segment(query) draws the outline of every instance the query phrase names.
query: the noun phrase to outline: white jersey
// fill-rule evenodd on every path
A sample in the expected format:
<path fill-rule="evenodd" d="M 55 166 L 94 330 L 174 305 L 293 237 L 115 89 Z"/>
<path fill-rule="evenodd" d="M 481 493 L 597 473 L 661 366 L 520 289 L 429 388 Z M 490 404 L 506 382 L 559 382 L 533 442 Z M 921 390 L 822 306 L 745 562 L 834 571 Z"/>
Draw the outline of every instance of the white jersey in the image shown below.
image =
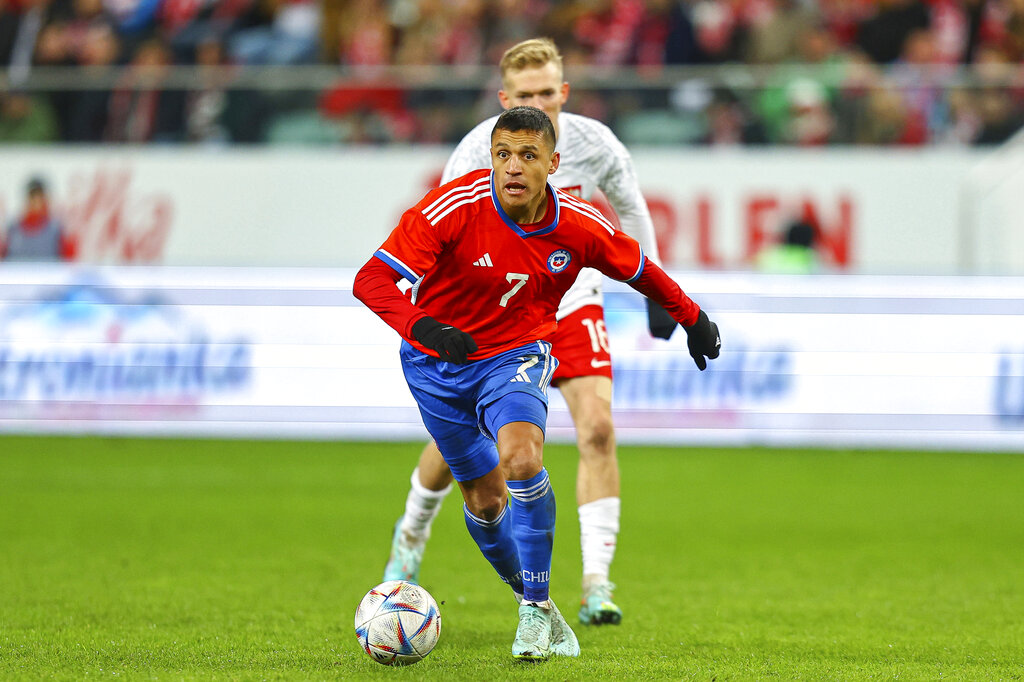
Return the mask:
<path fill-rule="evenodd" d="M 559 116 L 559 136 L 556 147 L 561 156 L 559 168 L 549 179 L 552 185 L 589 201 L 598 188 L 602 191 L 617 214 L 622 230 L 639 243 L 647 256 L 658 263 L 658 253 L 651 216 L 640 190 L 631 158 L 627 149 L 608 127 L 597 120 L 580 115 L 562 112 Z M 491 167 L 490 141 L 493 127 L 499 117 L 495 116 L 479 124 L 463 138 L 451 155 L 444 169 L 442 184 L 478 169 Z M 596 270 L 588 268 L 580 271 L 575 283 L 562 298 L 555 319 L 562 319 L 585 305 L 602 305 L 602 274 Z"/>

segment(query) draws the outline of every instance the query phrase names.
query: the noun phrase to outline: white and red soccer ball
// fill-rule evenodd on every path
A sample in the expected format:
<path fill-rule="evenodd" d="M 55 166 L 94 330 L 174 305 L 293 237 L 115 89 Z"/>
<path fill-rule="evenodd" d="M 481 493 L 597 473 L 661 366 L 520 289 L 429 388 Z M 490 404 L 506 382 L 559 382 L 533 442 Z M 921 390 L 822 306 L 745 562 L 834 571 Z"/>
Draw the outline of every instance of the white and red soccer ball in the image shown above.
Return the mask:
<path fill-rule="evenodd" d="M 428 655 L 439 639 L 441 628 L 441 616 L 436 602 L 426 590 L 412 583 L 401 581 L 388 581 L 374 587 L 363 597 L 355 613 L 355 632 L 361 647 L 374 660 L 385 665 L 408 665 L 418 662 Z"/>

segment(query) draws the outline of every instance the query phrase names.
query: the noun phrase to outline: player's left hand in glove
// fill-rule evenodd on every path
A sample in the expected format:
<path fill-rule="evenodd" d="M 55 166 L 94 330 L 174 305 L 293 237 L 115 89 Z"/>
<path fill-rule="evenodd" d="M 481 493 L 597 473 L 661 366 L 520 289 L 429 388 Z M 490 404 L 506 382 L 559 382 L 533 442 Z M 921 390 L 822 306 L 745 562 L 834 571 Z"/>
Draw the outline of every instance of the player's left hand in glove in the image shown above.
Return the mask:
<path fill-rule="evenodd" d="M 648 321 L 650 333 L 653 337 L 668 340 L 672 335 L 678 323 L 660 304 L 648 298 L 646 299 L 648 316 Z"/>
<path fill-rule="evenodd" d="M 478 350 L 477 344 L 470 335 L 450 325 L 444 325 L 431 317 L 426 316 L 414 323 L 412 330 L 413 337 L 424 346 L 437 352 L 441 360 L 461 365 L 468 363 L 468 355 Z"/>
<path fill-rule="evenodd" d="M 719 358 L 721 342 L 717 324 L 711 321 L 702 309 L 694 326 L 683 327 L 687 334 L 687 346 L 691 355 L 700 371 L 706 370 L 707 365 L 705 356 L 709 359 Z"/>

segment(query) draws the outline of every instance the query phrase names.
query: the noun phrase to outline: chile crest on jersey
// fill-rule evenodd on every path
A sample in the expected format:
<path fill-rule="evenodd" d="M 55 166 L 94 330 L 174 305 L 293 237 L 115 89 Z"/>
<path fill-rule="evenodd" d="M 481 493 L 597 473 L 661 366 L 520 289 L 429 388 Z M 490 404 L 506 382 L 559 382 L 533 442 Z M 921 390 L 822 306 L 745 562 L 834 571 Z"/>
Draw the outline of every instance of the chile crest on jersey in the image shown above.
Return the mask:
<path fill-rule="evenodd" d="M 547 259 L 547 268 L 553 273 L 559 273 L 565 270 L 573 258 L 571 254 L 567 249 L 558 249 L 550 254 Z"/>

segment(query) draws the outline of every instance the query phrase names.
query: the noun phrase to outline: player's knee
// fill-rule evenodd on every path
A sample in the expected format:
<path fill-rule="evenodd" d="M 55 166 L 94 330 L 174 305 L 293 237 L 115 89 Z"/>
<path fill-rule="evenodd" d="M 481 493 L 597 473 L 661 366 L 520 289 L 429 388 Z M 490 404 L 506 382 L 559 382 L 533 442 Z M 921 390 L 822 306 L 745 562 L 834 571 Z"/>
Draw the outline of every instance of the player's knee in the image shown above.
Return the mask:
<path fill-rule="evenodd" d="M 497 491 L 479 491 L 469 499 L 467 497 L 466 504 L 470 511 L 476 516 L 486 521 L 492 521 L 498 518 L 505 506 L 506 502 L 506 498 L 503 492 Z"/>
<path fill-rule="evenodd" d="M 612 456 L 614 451 L 614 427 L 610 415 L 598 415 L 588 420 L 578 428 L 578 435 L 580 443 L 580 449 L 584 456 L 595 457 L 605 457 Z"/>
<path fill-rule="evenodd" d="M 542 452 L 540 447 L 530 443 L 522 443 L 508 448 L 502 454 L 502 467 L 504 475 L 507 480 L 526 480 L 537 474 L 543 466 Z"/>

